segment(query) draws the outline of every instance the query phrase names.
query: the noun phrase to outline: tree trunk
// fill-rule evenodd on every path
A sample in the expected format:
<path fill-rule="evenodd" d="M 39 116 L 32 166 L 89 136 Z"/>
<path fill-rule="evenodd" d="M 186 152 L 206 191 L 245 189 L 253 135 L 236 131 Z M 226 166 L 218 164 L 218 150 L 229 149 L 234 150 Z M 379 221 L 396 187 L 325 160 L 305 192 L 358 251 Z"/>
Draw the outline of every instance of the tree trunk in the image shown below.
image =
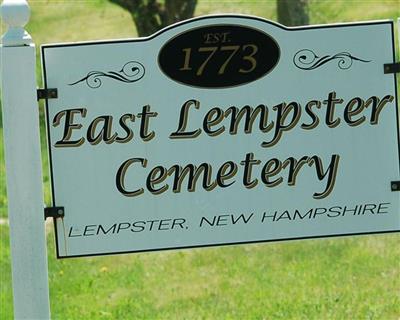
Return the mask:
<path fill-rule="evenodd" d="M 289 26 L 294 26 L 307 25 L 309 24 L 308 5 L 308 0 L 277 0 L 277 6 L 278 22 L 284 25 Z"/>
<path fill-rule="evenodd" d="M 197 5 L 197 0 L 167 0 L 163 1 L 153 0 L 109 0 L 112 2 L 119 5 L 130 12 L 135 24 L 139 36 L 148 36 L 165 27 L 176 22 L 193 17 L 196 5 Z"/>

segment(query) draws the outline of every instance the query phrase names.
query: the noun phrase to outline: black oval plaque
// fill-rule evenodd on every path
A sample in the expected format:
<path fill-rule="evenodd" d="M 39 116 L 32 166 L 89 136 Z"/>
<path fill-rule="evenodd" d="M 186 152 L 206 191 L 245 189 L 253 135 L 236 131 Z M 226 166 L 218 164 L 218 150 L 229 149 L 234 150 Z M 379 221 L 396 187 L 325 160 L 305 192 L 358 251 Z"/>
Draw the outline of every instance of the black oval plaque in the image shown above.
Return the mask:
<path fill-rule="evenodd" d="M 245 84 L 256 80 L 262 77 L 272 70 L 278 63 L 280 55 L 280 50 L 275 40 L 270 36 L 258 30 L 249 27 L 236 25 L 211 25 L 190 30 L 179 35 L 167 42 L 160 51 L 158 58 L 160 68 L 167 76 L 176 81 L 191 86 L 206 88 L 219 88 L 230 87 Z"/>

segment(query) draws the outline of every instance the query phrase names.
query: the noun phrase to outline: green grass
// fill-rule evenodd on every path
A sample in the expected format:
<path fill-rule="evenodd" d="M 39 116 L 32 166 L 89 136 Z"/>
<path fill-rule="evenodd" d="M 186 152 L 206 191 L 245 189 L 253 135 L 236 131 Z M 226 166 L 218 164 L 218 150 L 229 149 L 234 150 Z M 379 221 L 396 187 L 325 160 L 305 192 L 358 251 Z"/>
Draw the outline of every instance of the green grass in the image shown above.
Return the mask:
<path fill-rule="evenodd" d="M 50 228 L 48 239 L 50 295 L 53 319 L 384 319 L 400 319 L 400 235 L 374 236 L 228 247 L 92 258 L 60 260 L 55 259 L 53 232 Z M 135 37 L 136 31 L 128 13 L 105 0 L 79 1 L 31 0 L 32 16 L 27 28 L 38 46 L 43 43 Z M 312 24 L 371 20 L 378 19 L 394 19 L 400 16 L 399 1 L 357 0 L 318 1 L 310 0 L 310 16 Z M 276 19 L 276 1 L 258 0 L 239 0 L 209 1 L 199 0 L 195 15 L 222 13 L 241 13 L 255 15 L 270 19 Z M 0 319 L 12 319 L 11 277 L 8 226 L 0 226 Z M 0 217 L 7 217 L 7 206 L 4 157 L 1 120 L 0 116 Z M 43 114 L 41 110 L 42 151 L 46 204 L 50 203 L 49 179 Z M 39 58 L 37 65 L 38 81 L 41 82 Z"/>
<path fill-rule="evenodd" d="M 53 319 L 284 319 L 398 319 L 400 312 L 400 270 L 399 266 L 400 240 L 398 236 L 368 236 L 363 237 L 328 240 L 314 240 L 273 244 L 239 246 L 118 256 L 114 257 L 56 260 L 54 256 L 54 245 L 52 239 L 48 239 L 49 257 L 49 278 Z M 11 319 L 12 311 L 7 227 L 0 227 L 2 246 L 0 257 L 0 269 L 2 280 L 0 302 L 2 319 Z"/>

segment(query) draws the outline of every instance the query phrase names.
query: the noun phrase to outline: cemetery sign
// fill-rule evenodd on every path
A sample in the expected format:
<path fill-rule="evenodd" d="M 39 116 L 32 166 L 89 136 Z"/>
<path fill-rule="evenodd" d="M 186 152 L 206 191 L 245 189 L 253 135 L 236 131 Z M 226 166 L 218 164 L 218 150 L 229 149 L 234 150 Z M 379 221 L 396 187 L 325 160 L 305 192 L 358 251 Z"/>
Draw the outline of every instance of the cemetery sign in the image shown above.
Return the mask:
<path fill-rule="evenodd" d="M 58 258 L 180 248 L 400 231 L 400 196 L 394 190 L 399 179 L 399 124 L 395 74 L 385 73 L 383 65 L 394 62 L 393 22 L 389 21 L 290 28 L 254 17 L 225 15 L 196 18 L 169 27 L 148 38 L 46 45 L 41 48 L 45 87 L 57 89 L 58 97 L 46 101 L 48 135 L 53 205 L 65 208 L 65 217 L 55 219 Z"/>

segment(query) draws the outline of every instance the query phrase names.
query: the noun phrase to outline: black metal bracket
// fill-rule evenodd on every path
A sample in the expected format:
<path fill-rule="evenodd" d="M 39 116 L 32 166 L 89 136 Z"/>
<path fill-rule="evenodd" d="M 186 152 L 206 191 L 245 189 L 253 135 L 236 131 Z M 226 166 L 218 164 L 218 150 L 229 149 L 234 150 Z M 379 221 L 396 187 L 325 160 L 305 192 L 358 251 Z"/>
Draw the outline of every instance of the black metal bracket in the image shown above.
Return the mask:
<path fill-rule="evenodd" d="M 392 181 L 391 184 L 391 191 L 393 191 L 396 192 L 394 191 L 400 192 L 400 181 Z"/>
<path fill-rule="evenodd" d="M 54 99 L 58 98 L 58 90 L 55 88 L 51 88 L 49 89 L 37 89 L 37 99 L 38 101 L 42 99 Z"/>
<path fill-rule="evenodd" d="M 65 210 L 64 207 L 48 207 L 44 208 L 44 216 L 45 220 L 50 217 L 53 218 L 63 218 L 65 214 Z"/>
<path fill-rule="evenodd" d="M 392 63 L 384 64 L 384 73 L 387 74 L 391 74 L 400 73 L 400 62 L 394 62 L 396 63 Z"/>

